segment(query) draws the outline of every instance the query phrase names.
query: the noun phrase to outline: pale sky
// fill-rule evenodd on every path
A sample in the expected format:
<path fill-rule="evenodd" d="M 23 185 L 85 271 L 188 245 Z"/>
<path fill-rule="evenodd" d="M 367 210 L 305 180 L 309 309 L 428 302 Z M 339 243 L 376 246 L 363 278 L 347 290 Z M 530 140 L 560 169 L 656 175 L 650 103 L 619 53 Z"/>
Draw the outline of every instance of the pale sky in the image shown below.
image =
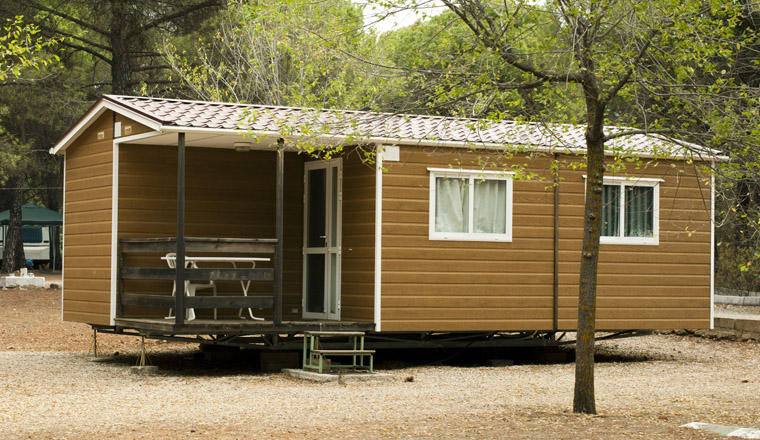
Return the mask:
<path fill-rule="evenodd" d="M 381 8 L 365 0 L 353 0 L 355 4 L 365 5 L 364 14 L 364 18 L 365 24 L 374 28 L 379 34 L 390 30 L 408 26 L 420 19 L 440 14 L 446 9 L 439 1 L 435 0 L 431 1 L 427 4 L 417 9 L 411 9 L 403 10 L 399 8 L 391 9 Z M 382 20 L 378 21 L 380 15 L 386 13 L 395 11 L 393 14 Z M 418 0 L 419 4 L 424 2 Z"/>

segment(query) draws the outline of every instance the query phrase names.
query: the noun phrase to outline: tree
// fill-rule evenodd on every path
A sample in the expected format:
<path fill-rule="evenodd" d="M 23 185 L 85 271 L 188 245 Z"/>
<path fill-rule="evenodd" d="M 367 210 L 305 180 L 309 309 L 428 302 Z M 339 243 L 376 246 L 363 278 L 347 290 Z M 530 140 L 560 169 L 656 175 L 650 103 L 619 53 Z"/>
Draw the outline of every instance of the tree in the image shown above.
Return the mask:
<path fill-rule="evenodd" d="M 0 127 L 0 183 L 10 183 L 11 198 L 10 223 L 4 240 L 2 272 L 9 273 L 25 266 L 25 260 L 21 230 L 21 207 L 23 203 L 23 189 L 25 178 L 26 162 L 29 156 L 29 144 L 19 141 Z M 42 52 L 46 48 L 54 47 L 58 41 L 44 38 L 38 35 L 40 29 L 30 24 L 24 24 L 23 17 L 18 16 L 14 19 L 8 20 L 0 37 L 0 86 L 6 85 L 9 78 L 19 78 L 29 69 L 37 69 L 58 60 L 56 55 L 47 55 Z M 5 120 L 8 115 L 0 115 L 0 120 Z"/>
<path fill-rule="evenodd" d="M 95 1 L 91 0 L 46 0 L 19 2 L 12 0 L 1 0 L 0 11 L 16 13 L 21 11 L 34 18 L 34 23 L 47 35 L 53 38 L 62 38 L 61 45 L 71 50 L 88 54 L 95 62 L 93 86 L 110 86 L 110 93 L 127 94 L 140 90 L 141 83 L 152 87 L 171 82 L 160 74 L 168 73 L 167 66 L 157 48 L 162 36 L 171 33 L 179 34 L 193 31 L 214 11 L 226 5 L 224 0 L 180 0 L 176 1 L 120 0 Z M 105 73 L 101 67 L 104 63 L 106 67 Z"/>
<path fill-rule="evenodd" d="M 504 90 L 531 90 L 535 98 L 548 105 L 538 106 L 529 119 L 546 122 L 557 121 L 556 113 L 578 103 L 580 110 L 577 120 L 571 116 L 565 122 L 585 124 L 587 181 L 579 291 L 575 394 L 573 408 L 576 413 L 595 413 L 594 382 L 594 358 L 597 269 L 601 229 L 600 225 L 606 145 L 611 140 L 642 133 L 669 137 L 684 147 L 684 154 L 705 154 L 710 150 L 690 147 L 686 140 L 708 147 L 723 146 L 727 139 L 741 137 L 741 145 L 749 145 L 757 152 L 758 136 L 750 120 L 758 105 L 758 88 L 739 86 L 727 73 L 725 66 L 733 66 L 738 54 L 752 43 L 754 35 L 737 26 L 746 8 L 741 2 L 661 0 L 634 2 L 614 0 L 552 0 L 544 2 L 517 0 L 502 2 L 487 0 L 440 0 L 470 31 L 470 42 L 485 54 L 498 59 L 501 66 L 481 70 L 478 82 L 492 85 L 490 95 L 500 99 Z M 442 65 L 442 81 L 438 87 L 454 89 L 453 97 L 467 96 L 457 86 L 457 70 Z M 497 109 L 483 114 L 498 120 L 506 116 Z M 431 2 L 411 1 L 414 8 Z M 616 152 L 617 159 L 631 152 Z M 612 130 L 611 125 L 630 127 Z M 405 2 L 380 2 L 386 5 Z M 480 93 L 490 94 L 484 86 Z"/>
<path fill-rule="evenodd" d="M 233 2 L 221 16 L 216 28 L 207 36 L 197 36 L 191 50 L 182 51 L 172 44 L 166 44 L 165 53 L 176 74 L 180 77 L 188 95 L 202 99 L 275 105 L 291 105 L 315 107 L 357 108 L 377 101 L 376 96 L 381 89 L 379 78 L 373 75 L 373 69 L 357 60 L 373 60 L 374 37 L 362 31 L 361 9 L 348 0 L 327 2 L 262 0 Z"/>

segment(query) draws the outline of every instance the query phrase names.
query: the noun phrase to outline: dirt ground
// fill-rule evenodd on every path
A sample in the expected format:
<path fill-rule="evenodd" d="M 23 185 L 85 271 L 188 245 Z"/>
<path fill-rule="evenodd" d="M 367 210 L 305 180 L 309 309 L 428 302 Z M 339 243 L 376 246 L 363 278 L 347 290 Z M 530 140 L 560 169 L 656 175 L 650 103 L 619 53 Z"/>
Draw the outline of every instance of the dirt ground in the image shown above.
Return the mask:
<path fill-rule="evenodd" d="M 679 426 L 693 421 L 760 429 L 760 347 L 756 339 L 707 338 L 686 334 L 663 334 L 600 342 L 596 372 L 597 416 L 574 415 L 571 411 L 574 363 L 540 364 L 528 361 L 511 366 L 490 367 L 474 362 L 469 365 L 441 364 L 386 363 L 384 371 L 397 379 L 386 383 L 320 384 L 303 382 L 281 374 L 263 374 L 241 362 L 232 367 L 193 363 L 197 346 L 151 341 L 148 349 L 157 364 L 165 365 L 155 377 L 129 374 L 138 350 L 138 338 L 99 334 L 99 346 L 105 360 L 93 362 L 89 353 L 92 331 L 85 325 L 60 321 L 60 289 L 0 290 L 0 424 L 0 439 L 89 439 L 106 437 L 128 439 L 247 439 L 251 438 L 308 439 L 342 438 L 357 439 L 403 438 L 448 439 L 609 439 L 616 438 L 702 439 L 719 437 Z"/>

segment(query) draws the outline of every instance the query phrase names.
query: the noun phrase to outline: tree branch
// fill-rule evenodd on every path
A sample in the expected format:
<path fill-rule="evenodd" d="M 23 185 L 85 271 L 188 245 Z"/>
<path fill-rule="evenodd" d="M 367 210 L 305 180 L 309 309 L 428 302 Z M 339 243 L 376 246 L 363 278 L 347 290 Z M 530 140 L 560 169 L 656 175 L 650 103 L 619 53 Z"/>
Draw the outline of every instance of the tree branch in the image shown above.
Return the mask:
<path fill-rule="evenodd" d="M 622 130 L 618 132 L 610 134 L 604 136 L 604 141 L 607 142 L 607 141 L 623 137 L 626 137 L 641 134 L 641 135 L 662 134 L 664 135 L 669 134 L 676 134 L 675 130 L 669 129 L 656 130 L 636 129 L 631 129 L 627 130 Z"/>
<path fill-rule="evenodd" d="M 570 82 L 579 83 L 583 82 L 583 77 L 581 74 L 572 72 L 565 73 L 551 72 L 544 71 L 529 63 L 524 61 L 514 51 L 511 47 L 507 46 L 503 40 L 496 38 L 496 31 L 490 32 L 483 25 L 479 24 L 481 19 L 486 21 L 493 25 L 492 21 L 486 17 L 478 17 L 475 9 L 476 5 L 482 6 L 479 1 L 474 3 L 463 0 L 464 9 L 455 5 L 451 0 L 442 0 L 442 2 L 464 22 L 481 42 L 488 48 L 494 51 L 506 62 L 510 65 L 522 71 L 530 74 L 544 82 Z M 473 19 L 478 22 L 473 22 Z"/>
<path fill-rule="evenodd" d="M 87 47 L 72 43 L 68 42 L 64 40 L 60 44 L 74 49 L 83 51 L 88 53 L 96 57 L 101 59 L 110 65 L 112 62 L 112 60 L 105 56 Z"/>
<path fill-rule="evenodd" d="M 151 70 L 170 69 L 171 69 L 171 65 L 158 65 L 154 66 L 143 66 L 131 68 L 132 72 L 138 72 Z"/>
<path fill-rule="evenodd" d="M 107 51 L 112 50 L 108 47 L 91 41 L 83 38 L 76 35 L 61 31 L 57 29 L 47 26 L 43 24 L 38 24 L 38 27 L 43 30 L 49 31 L 63 36 L 72 39 L 77 40 L 93 47 Z"/>
<path fill-rule="evenodd" d="M 171 14 L 160 17 L 150 22 L 131 31 L 126 35 L 128 39 L 154 28 L 164 23 L 170 22 L 177 18 L 182 17 L 196 11 L 210 7 L 223 6 L 226 2 L 219 0 L 208 0 L 204 2 L 197 4 Z"/>
<path fill-rule="evenodd" d="M 641 48 L 624 75 L 601 100 L 602 105 L 606 106 L 629 81 L 632 75 L 634 70 L 633 66 L 638 64 L 643 58 L 651 45 L 654 38 L 660 31 L 659 29 L 652 29 L 648 39 L 642 48 Z"/>
<path fill-rule="evenodd" d="M 93 25 L 83 21 L 75 17 L 68 15 L 47 7 L 34 2 L 29 5 L 39 10 L 47 12 L 51 14 L 69 21 L 78 25 L 84 28 L 91 30 L 104 36 L 105 37 L 109 37 L 109 32 L 105 30 L 99 28 Z"/>

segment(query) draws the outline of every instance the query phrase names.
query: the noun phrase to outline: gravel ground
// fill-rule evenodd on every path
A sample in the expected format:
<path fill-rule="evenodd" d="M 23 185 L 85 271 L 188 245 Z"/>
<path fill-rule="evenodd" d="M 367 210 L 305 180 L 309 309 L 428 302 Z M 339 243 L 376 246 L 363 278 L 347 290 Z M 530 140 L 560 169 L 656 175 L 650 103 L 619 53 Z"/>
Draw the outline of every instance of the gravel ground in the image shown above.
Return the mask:
<path fill-rule="evenodd" d="M 563 439 L 657 438 L 662 439 L 711 439 L 719 437 L 678 426 L 695 421 L 760 428 L 760 347 L 757 340 L 735 341 L 666 334 L 600 342 L 596 375 L 597 417 L 571 414 L 574 365 L 570 363 L 544 365 L 530 364 L 501 367 L 416 366 L 384 370 L 399 378 L 386 383 L 318 384 L 303 382 L 281 374 L 262 374 L 240 365 L 233 369 L 194 368 L 189 360 L 196 347 L 151 341 L 149 349 L 157 363 L 168 362 L 173 368 L 162 368 L 157 376 L 137 376 L 129 373 L 137 352 L 137 338 L 108 335 L 99 336 L 101 350 L 109 356 L 106 362 L 92 362 L 88 353 L 91 332 L 87 325 L 60 322 L 60 290 L 0 291 L 0 421 L 0 439 L 86 439 L 110 437 L 124 439 L 314 439 L 335 438 L 362 439 L 401 438 L 488 439 L 492 438 Z"/>
<path fill-rule="evenodd" d="M 753 319 L 760 320 L 760 306 L 745 306 L 727 305 L 715 304 L 715 316 L 720 317 L 744 319 Z"/>

